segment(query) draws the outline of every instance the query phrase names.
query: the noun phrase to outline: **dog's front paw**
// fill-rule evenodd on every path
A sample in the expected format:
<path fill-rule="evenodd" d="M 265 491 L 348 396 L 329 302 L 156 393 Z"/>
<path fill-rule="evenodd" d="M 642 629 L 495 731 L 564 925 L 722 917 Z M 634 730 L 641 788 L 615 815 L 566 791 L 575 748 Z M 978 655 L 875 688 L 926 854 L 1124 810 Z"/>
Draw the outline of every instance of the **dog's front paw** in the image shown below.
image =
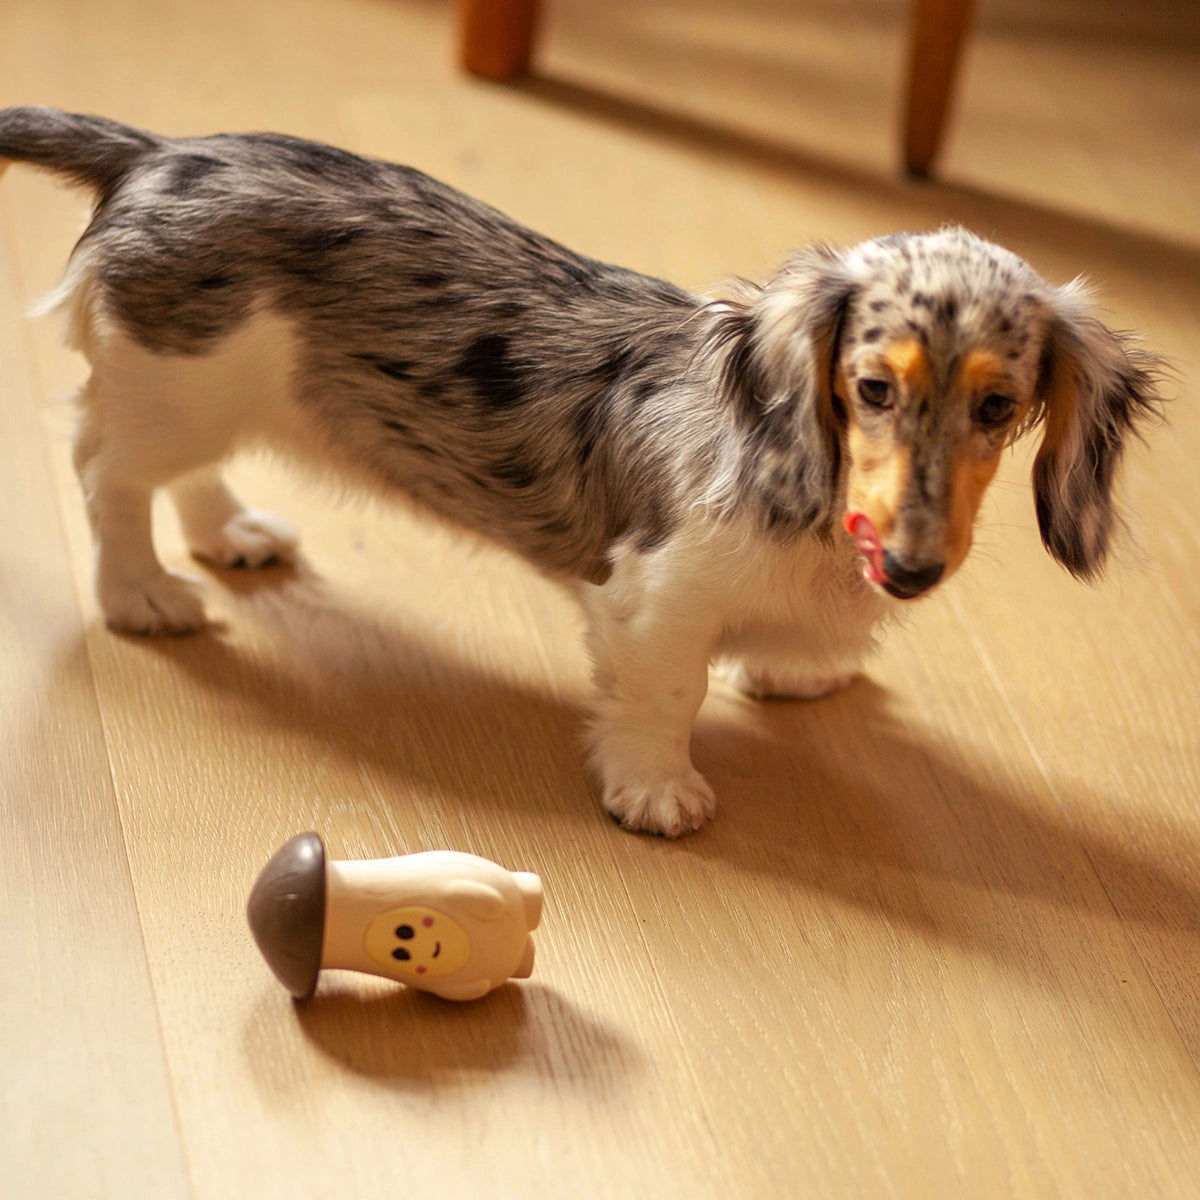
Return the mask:
<path fill-rule="evenodd" d="M 856 678 L 856 672 L 838 673 L 809 673 L 766 668 L 752 668 L 739 661 L 727 669 L 726 676 L 731 684 L 746 695 L 758 699 L 817 699 L 845 687 Z"/>
<path fill-rule="evenodd" d="M 295 559 L 298 542 L 298 533 L 289 522 L 272 514 L 245 508 L 229 519 L 220 529 L 192 536 L 190 549 L 196 557 L 219 567 L 259 567 L 271 563 L 292 563 Z"/>
<path fill-rule="evenodd" d="M 198 581 L 163 571 L 142 580 L 103 583 L 99 589 L 99 599 L 108 627 L 121 632 L 146 636 L 166 636 L 184 634 L 205 626 L 205 614 Z"/>
<path fill-rule="evenodd" d="M 604 794 L 605 807 L 624 829 L 674 838 L 696 830 L 715 813 L 716 798 L 706 780 L 692 767 L 684 775 L 655 781 L 631 780 L 606 782 Z"/>

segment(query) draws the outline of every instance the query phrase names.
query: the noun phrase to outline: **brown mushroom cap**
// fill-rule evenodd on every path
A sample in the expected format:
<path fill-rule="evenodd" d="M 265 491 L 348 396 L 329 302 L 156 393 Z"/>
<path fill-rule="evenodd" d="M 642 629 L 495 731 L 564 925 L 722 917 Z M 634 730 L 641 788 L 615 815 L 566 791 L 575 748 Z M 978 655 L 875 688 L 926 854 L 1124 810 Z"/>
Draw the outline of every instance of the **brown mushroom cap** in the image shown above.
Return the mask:
<path fill-rule="evenodd" d="M 313 831 L 292 837 L 269 861 L 258 876 L 247 903 L 247 917 L 255 940 L 266 961 L 280 981 L 300 1000 L 308 999 L 315 990 L 321 962 L 326 902 L 325 852 L 321 838 Z"/>

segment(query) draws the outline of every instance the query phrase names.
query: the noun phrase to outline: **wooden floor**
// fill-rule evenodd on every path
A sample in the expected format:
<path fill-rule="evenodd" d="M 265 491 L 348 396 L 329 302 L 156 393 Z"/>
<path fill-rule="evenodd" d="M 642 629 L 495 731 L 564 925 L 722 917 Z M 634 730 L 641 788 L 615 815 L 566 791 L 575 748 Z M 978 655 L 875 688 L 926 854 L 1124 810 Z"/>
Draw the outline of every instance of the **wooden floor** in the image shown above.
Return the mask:
<path fill-rule="evenodd" d="M 694 755 L 723 798 L 716 824 L 677 844 L 623 834 L 600 814 L 577 749 L 588 671 L 571 605 L 521 566 L 396 513 L 343 505 L 270 467 L 240 464 L 242 490 L 300 524 L 308 553 L 302 570 L 205 574 L 217 628 L 195 638 L 145 643 L 105 632 L 90 595 L 88 538 L 69 462 L 69 394 L 83 367 L 23 311 L 55 281 L 85 211 L 82 199 L 19 167 L 0 182 L 0 1187 L 6 1199 L 412 1198 L 1195 1197 L 1200 1189 L 1200 81 L 1200 31 L 1191 1 L 993 0 L 972 43 L 941 185 L 903 185 L 893 172 L 904 9 L 898 0 L 550 0 L 541 76 L 515 89 L 476 84 L 452 70 L 452 12 L 433 0 L 6 0 L 0 11 L 0 103 L 41 102 L 104 113 L 173 133 L 272 127 L 415 163 L 589 253 L 701 287 L 728 274 L 757 275 L 812 236 L 844 241 L 956 219 L 1009 244 L 1054 280 L 1091 274 L 1118 324 L 1140 329 L 1181 373 L 1170 424 L 1132 452 L 1126 482 L 1138 542 L 1101 587 L 1077 586 L 1040 551 L 1021 448 L 992 492 L 970 569 L 926 602 L 853 687 L 816 704 L 754 704 L 715 687 L 698 725 Z M 541 873 L 548 894 L 534 978 L 461 1008 L 350 975 L 325 977 L 314 1003 L 295 1008 L 256 954 L 242 911 L 255 872 L 285 838 L 318 828 L 338 858 L 451 846 Z M 163 554 L 188 565 L 165 513 Z"/>

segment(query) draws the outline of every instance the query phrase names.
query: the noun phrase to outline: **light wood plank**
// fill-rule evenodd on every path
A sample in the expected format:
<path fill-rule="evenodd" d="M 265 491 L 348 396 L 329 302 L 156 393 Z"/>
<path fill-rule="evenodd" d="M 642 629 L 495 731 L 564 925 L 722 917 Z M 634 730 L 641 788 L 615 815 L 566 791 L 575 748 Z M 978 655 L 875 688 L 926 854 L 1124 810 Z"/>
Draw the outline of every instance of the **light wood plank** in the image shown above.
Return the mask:
<path fill-rule="evenodd" d="M 0 1063 L 0 1173 L 5 1197 L 92 1196 L 125 1199 L 187 1196 L 186 1175 L 164 1060 L 159 1014 L 152 988 L 108 764 L 104 733 L 53 489 L 53 479 L 41 436 L 21 330 L 22 314 L 7 253 L 7 206 L 0 200 L 0 443 L 6 450 L 0 481 L 0 768 Z"/>

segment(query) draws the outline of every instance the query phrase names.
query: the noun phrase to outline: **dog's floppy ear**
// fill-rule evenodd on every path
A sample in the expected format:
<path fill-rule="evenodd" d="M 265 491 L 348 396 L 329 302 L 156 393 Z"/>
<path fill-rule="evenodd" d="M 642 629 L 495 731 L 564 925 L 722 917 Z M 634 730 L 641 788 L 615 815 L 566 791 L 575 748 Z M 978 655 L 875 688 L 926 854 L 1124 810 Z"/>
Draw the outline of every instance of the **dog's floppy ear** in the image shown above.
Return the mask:
<path fill-rule="evenodd" d="M 1126 438 L 1159 413 L 1158 385 L 1164 368 L 1157 356 L 1135 346 L 1132 336 L 1109 329 L 1095 316 L 1088 290 L 1078 280 L 1050 294 L 1051 310 L 1041 353 L 1036 393 L 1037 413 L 1044 426 L 1043 441 L 1034 463 L 1033 480 L 1038 521 L 1042 539 L 1052 556 L 1077 578 L 1092 579 L 1102 571 L 1117 518 L 1112 492 Z"/>
<path fill-rule="evenodd" d="M 790 451 L 799 443 L 808 452 L 801 456 L 788 453 L 794 471 L 785 485 L 776 471 L 771 503 L 783 512 L 808 523 L 833 516 L 840 459 L 844 413 L 832 390 L 839 335 L 858 283 L 843 253 L 822 245 L 794 254 L 764 287 L 747 286 L 739 297 L 714 303 L 717 322 L 713 344 L 723 356 L 720 368 L 723 391 L 754 448 Z"/>

